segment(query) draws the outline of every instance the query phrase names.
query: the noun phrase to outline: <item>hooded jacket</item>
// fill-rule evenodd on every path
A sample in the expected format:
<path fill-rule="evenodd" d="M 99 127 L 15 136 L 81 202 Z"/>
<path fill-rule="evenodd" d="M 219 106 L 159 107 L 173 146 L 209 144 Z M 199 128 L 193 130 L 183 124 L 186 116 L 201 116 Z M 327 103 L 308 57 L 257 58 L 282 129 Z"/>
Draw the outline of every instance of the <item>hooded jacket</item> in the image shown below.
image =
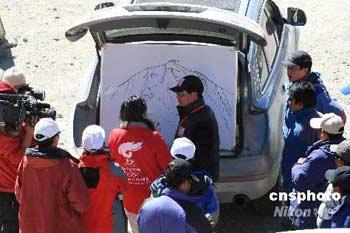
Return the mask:
<path fill-rule="evenodd" d="M 189 195 L 193 195 L 195 197 L 201 197 L 198 199 L 198 203 L 195 203 L 198 208 L 202 210 L 205 214 L 210 213 L 208 214 L 218 211 L 219 207 L 218 201 L 213 187 L 213 183 L 211 179 L 206 175 L 206 172 L 198 171 L 194 171 L 192 174 L 199 180 L 192 182 L 190 192 L 189 190 Z M 161 196 L 163 191 L 166 187 L 165 176 L 163 175 L 153 182 L 151 186 L 151 190 L 153 195 L 153 197 L 157 197 Z"/>
<path fill-rule="evenodd" d="M 111 131 L 109 138 L 109 147 L 111 151 L 111 156 L 123 169 L 127 176 L 128 182 L 128 188 L 123 194 L 123 202 L 126 210 L 132 213 L 137 214 L 143 201 L 151 195 L 150 188 L 149 188 L 152 182 L 164 172 L 171 159 L 170 151 L 158 132 L 150 129 L 143 123 L 135 122 L 129 122 L 126 127 L 118 128 Z"/>
<path fill-rule="evenodd" d="M 292 191 L 296 193 L 300 192 L 304 193 L 308 192 L 312 192 L 316 194 L 320 193 L 324 193 L 327 187 L 327 181 L 324 177 L 325 172 L 329 169 L 335 169 L 336 167 L 334 156 L 330 150 L 330 146 L 333 144 L 338 144 L 345 139 L 342 136 L 334 140 L 324 140 L 317 142 L 309 148 L 307 152 L 305 153 L 306 159 L 302 164 L 295 164 L 292 169 L 292 179 L 295 189 Z M 307 229 L 316 228 L 317 211 L 322 201 L 315 199 L 317 200 L 307 200 L 299 202 L 296 200 L 290 202 L 291 217 L 293 224 L 299 229 Z M 306 213 L 311 210 L 311 214 L 300 215 L 301 212 Z"/>
<path fill-rule="evenodd" d="M 194 143 L 196 147 L 195 155 L 193 161 L 193 168 L 196 170 L 203 170 L 207 171 L 213 180 L 217 181 L 219 177 L 219 148 L 220 142 L 218 125 L 214 113 L 208 105 L 205 105 L 204 99 L 202 97 L 189 105 L 184 107 L 178 106 L 177 107 L 180 119 L 177 131 L 176 137 L 186 137 Z"/>
<path fill-rule="evenodd" d="M 192 213 L 187 210 L 191 208 L 183 209 L 183 203 L 189 203 L 193 205 L 192 209 L 195 209 L 195 205 L 200 202 L 200 196 L 189 195 L 172 188 L 165 188 L 160 197 L 151 200 L 144 205 L 140 211 L 138 218 L 139 233 L 197 233 L 208 232 L 205 224 L 199 224 L 203 221 L 209 221 L 204 218 L 204 214 Z M 197 225 L 197 229 L 192 224 Z"/>
<path fill-rule="evenodd" d="M 82 177 L 76 164 L 68 158 L 71 156 L 68 152 L 58 148 L 47 148 L 43 149 L 31 148 L 27 150 L 19 167 L 15 190 L 16 197 L 20 205 L 19 214 L 19 220 L 20 232 L 27 233 L 83 233 L 81 215 L 88 209 L 88 191 Z"/>
<path fill-rule="evenodd" d="M 109 159 L 109 155 L 104 153 L 105 154 L 95 154 L 91 155 L 83 154 L 80 158 L 79 168 L 81 172 L 89 191 L 89 209 L 82 215 L 84 228 L 84 233 L 109 233 L 116 232 L 113 228 L 113 204 L 115 203 L 118 193 L 126 190 L 126 176 L 122 169 Z"/>
<path fill-rule="evenodd" d="M 320 112 L 325 114 L 326 113 L 334 113 L 340 116 L 343 120 L 345 124 L 346 120 L 346 115 L 343 107 L 334 99 L 332 99 L 330 95 L 322 81 L 321 74 L 317 72 L 311 72 L 311 73 L 307 75 L 304 79 L 304 81 L 309 82 L 312 84 L 316 91 L 317 96 L 317 100 L 316 109 Z"/>

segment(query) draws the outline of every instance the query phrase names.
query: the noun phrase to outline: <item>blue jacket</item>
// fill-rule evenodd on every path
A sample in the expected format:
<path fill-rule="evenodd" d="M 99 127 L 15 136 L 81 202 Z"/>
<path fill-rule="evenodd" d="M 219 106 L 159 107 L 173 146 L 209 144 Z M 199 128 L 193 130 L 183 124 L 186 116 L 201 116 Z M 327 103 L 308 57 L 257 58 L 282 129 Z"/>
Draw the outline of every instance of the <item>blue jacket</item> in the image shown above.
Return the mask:
<path fill-rule="evenodd" d="M 198 178 L 197 182 L 193 181 L 191 187 L 191 191 L 190 189 L 189 195 L 193 195 L 194 197 L 198 197 L 198 201 L 194 204 L 205 213 L 213 213 L 218 211 L 218 200 L 213 187 L 213 182 L 205 171 L 194 171 L 192 174 Z M 161 176 L 151 184 L 151 189 L 153 197 L 158 197 L 162 195 L 162 191 L 166 188 L 165 180 L 165 176 Z"/>
<path fill-rule="evenodd" d="M 286 192 L 291 192 L 293 187 L 291 180 L 291 169 L 299 157 L 302 157 L 305 153 L 308 147 L 318 140 L 318 135 L 317 130 L 312 129 L 309 123 L 310 119 L 315 117 L 319 117 L 321 115 L 313 108 L 305 108 L 295 112 L 291 112 L 289 108 L 286 110 L 288 111 L 285 118 L 285 124 L 283 128 L 285 143 L 282 154 L 281 170 L 283 181 L 283 187 Z"/>
<path fill-rule="evenodd" d="M 292 179 L 294 186 L 294 193 L 306 193 L 309 191 L 316 194 L 325 192 L 328 183 L 324 176 L 325 172 L 329 169 L 335 169 L 336 167 L 334 156 L 330 151 L 330 145 L 334 144 L 338 144 L 345 139 L 341 137 L 336 140 L 325 140 L 317 142 L 309 148 L 305 155 L 306 159 L 303 164 L 295 164 L 292 169 Z M 307 229 L 316 228 L 317 210 L 322 201 L 318 201 L 315 197 L 315 200 L 303 201 L 299 203 L 296 199 L 290 202 L 290 217 L 294 226 L 299 229 Z"/>
<path fill-rule="evenodd" d="M 177 201 L 183 201 L 195 204 L 195 203 L 199 203 L 201 197 L 189 195 L 172 188 L 165 188 L 163 191 L 161 196 L 153 199 L 146 203 L 141 209 L 138 216 L 138 225 L 140 233 L 197 233 L 197 231 L 189 224 L 187 220 L 189 216 L 185 216 L 187 214 Z M 200 216 L 190 216 L 193 218 L 197 218 Z"/>
<path fill-rule="evenodd" d="M 312 83 L 314 88 L 315 88 L 317 96 L 317 102 L 316 107 L 317 111 L 321 112 L 322 113 L 334 113 L 342 117 L 343 121 L 346 122 L 346 115 L 344 109 L 336 100 L 331 98 L 321 78 L 321 74 L 317 72 L 311 72 L 310 74 L 305 77 L 304 81 L 306 81 Z"/>
<path fill-rule="evenodd" d="M 187 223 L 186 218 L 186 214 L 182 207 L 174 200 L 167 195 L 163 195 L 163 196 L 153 199 L 145 203 L 143 207 L 139 211 L 137 222 L 138 222 L 139 233 L 198 233 L 195 229 Z"/>
<path fill-rule="evenodd" d="M 290 170 L 292 166 L 296 161 L 296 159 L 305 152 L 307 147 L 311 145 L 318 140 L 316 133 L 310 133 L 310 130 L 314 132 L 309 125 L 309 121 L 312 117 L 316 117 L 318 116 L 306 117 L 309 113 L 305 112 L 298 113 L 299 111 L 295 113 L 291 112 L 289 104 L 287 102 L 285 109 L 285 123 L 283 127 L 283 133 L 285 140 L 285 146 L 282 155 L 282 161 L 281 170 L 283 181 L 283 186 L 286 192 L 290 192 L 292 189 L 292 184 L 290 180 Z M 316 110 L 322 113 L 328 113 L 332 112 L 342 117 L 343 120 L 346 121 L 346 115 L 344 110 L 339 103 L 331 98 L 321 78 L 321 74 L 316 72 L 310 72 L 302 81 L 310 82 L 316 90 L 317 98 Z"/>
<path fill-rule="evenodd" d="M 350 228 L 350 196 L 346 195 L 341 198 L 341 203 L 331 210 L 332 218 L 329 220 L 323 222 L 321 227 L 324 228 Z"/>
<path fill-rule="evenodd" d="M 321 78 L 321 74 L 317 72 L 312 72 L 306 76 L 302 81 L 309 82 L 312 84 L 315 89 L 317 97 L 316 110 L 323 114 L 328 113 L 334 113 L 338 115 L 343 119 L 344 123 L 346 122 L 346 115 L 343 107 L 335 100 L 331 98 Z M 283 127 L 290 128 L 289 123 L 294 121 L 294 117 L 291 112 L 288 103 L 285 108 L 286 108 L 285 117 L 285 126 Z M 290 88 L 289 86 L 288 89 Z"/>

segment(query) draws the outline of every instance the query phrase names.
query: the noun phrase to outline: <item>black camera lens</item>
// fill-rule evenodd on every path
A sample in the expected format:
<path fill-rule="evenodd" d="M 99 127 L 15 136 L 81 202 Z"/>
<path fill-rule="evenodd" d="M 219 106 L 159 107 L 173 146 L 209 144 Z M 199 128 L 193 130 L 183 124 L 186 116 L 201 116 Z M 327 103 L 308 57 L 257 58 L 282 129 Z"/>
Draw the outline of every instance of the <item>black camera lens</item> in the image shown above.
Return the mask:
<path fill-rule="evenodd" d="M 36 91 L 32 91 L 31 95 L 35 98 L 42 101 L 45 99 L 45 91 L 41 91 L 35 90 Z"/>

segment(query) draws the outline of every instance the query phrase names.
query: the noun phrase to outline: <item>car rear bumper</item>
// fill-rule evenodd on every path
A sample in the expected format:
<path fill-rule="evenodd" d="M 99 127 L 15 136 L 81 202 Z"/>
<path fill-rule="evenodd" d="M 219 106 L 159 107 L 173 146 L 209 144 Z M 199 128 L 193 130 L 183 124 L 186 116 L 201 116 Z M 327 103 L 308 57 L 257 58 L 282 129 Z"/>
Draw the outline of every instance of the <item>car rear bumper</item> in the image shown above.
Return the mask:
<path fill-rule="evenodd" d="M 246 196 L 249 200 L 253 200 L 259 198 L 263 196 L 273 188 L 277 181 L 279 173 L 279 166 L 275 166 L 265 173 L 257 175 L 232 176 L 221 177 L 220 180 L 215 184 L 216 188 L 216 192 L 220 203 L 230 203 L 234 201 L 235 197 L 242 196 L 240 195 Z"/>

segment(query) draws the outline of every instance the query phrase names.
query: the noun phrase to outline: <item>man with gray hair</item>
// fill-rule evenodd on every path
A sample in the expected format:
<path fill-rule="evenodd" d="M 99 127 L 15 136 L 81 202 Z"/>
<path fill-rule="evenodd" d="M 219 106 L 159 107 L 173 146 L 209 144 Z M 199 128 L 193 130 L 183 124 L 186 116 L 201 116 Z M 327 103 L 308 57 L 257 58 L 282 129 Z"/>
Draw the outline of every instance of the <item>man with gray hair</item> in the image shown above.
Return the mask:
<path fill-rule="evenodd" d="M 17 171 L 18 166 L 24 155 L 25 151 L 31 144 L 33 137 L 34 125 L 36 120 L 34 118 L 33 121 L 21 125 L 19 132 L 15 131 L 12 124 L 3 123 L 0 127 L 0 228 L 2 233 L 18 233 L 18 204 L 15 197 L 14 190 Z M 12 85 L 4 81 L 0 81 L 0 94 L 6 94 L 15 95 L 16 91 Z"/>
<path fill-rule="evenodd" d="M 6 70 L 5 71 L 3 75 L 2 80 L 10 85 L 18 92 L 19 89 L 27 85 L 26 78 L 23 73 L 19 72 L 17 68 L 14 66 Z"/>

